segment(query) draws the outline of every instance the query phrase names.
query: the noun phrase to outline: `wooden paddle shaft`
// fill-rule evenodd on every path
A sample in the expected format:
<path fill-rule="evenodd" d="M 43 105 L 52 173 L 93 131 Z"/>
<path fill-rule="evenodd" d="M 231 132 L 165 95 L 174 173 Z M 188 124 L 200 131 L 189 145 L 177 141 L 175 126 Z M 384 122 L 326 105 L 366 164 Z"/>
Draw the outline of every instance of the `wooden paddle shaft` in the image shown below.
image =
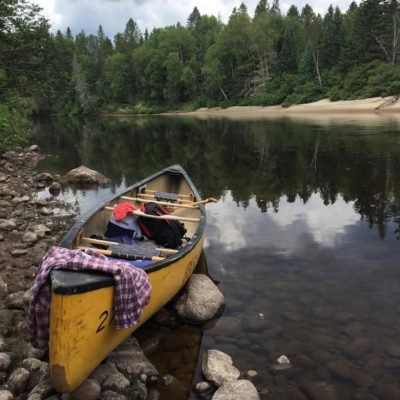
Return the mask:
<path fill-rule="evenodd" d="M 121 199 L 138 202 L 145 203 L 147 203 L 152 202 L 161 205 L 168 206 L 166 207 L 184 208 L 195 209 L 199 207 L 187 204 L 180 204 L 163 201 L 158 201 L 150 199 L 145 199 L 134 197 L 125 196 L 121 196 Z"/>
<path fill-rule="evenodd" d="M 78 249 L 86 250 L 87 249 L 95 251 L 97 253 L 110 256 L 113 256 L 113 252 L 110 250 L 94 248 L 82 246 L 78 246 Z M 138 260 L 143 259 L 150 259 L 151 261 L 155 261 L 155 262 L 164 260 L 165 258 L 163 257 L 155 256 L 147 258 L 137 257 Z M 132 258 L 133 260 L 136 259 L 133 255 Z"/>
<path fill-rule="evenodd" d="M 189 222 L 199 222 L 200 220 L 199 218 L 195 218 L 183 217 L 171 215 L 164 215 L 160 216 L 147 214 L 139 210 L 129 211 L 133 214 L 142 217 L 155 219 L 166 220 L 186 221 Z M 105 209 L 109 211 L 113 211 L 115 209 L 112 207 L 105 207 Z"/>
<path fill-rule="evenodd" d="M 92 238 L 84 237 L 82 237 L 81 240 L 89 243 L 107 246 L 118 245 L 122 243 L 110 241 Z M 175 254 L 179 251 L 177 250 L 165 248 L 156 248 L 157 251 L 167 254 Z"/>

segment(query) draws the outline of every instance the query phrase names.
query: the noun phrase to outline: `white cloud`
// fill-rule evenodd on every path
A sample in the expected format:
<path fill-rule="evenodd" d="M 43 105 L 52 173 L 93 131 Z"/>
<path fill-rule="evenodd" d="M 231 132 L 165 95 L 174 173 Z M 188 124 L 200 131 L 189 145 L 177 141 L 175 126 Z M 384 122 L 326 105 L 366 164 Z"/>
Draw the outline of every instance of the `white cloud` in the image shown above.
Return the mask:
<path fill-rule="evenodd" d="M 220 16 L 226 23 L 233 8 L 240 6 L 241 0 L 217 0 L 213 1 L 183 0 L 83 0 L 28 0 L 39 5 L 43 8 L 43 13 L 50 21 L 53 31 L 59 29 L 64 32 L 69 25 L 74 35 L 83 29 L 87 33 L 96 33 L 100 23 L 106 34 L 111 38 L 118 32 L 122 32 L 129 18 L 133 18 L 143 32 L 147 27 L 150 31 L 155 27 L 161 27 L 175 24 L 179 22 L 185 26 L 188 16 L 196 5 L 201 14 Z M 327 0 L 310 0 L 296 0 L 292 1 L 281 1 L 281 9 L 284 14 L 291 4 L 295 4 L 300 10 L 307 2 L 313 7 L 314 11 L 324 14 L 331 3 L 335 6 L 339 6 L 345 12 L 351 1 L 347 0 L 341 0 L 334 2 Z M 248 6 L 249 14 L 253 15 L 258 0 L 248 0 L 243 2 Z"/>

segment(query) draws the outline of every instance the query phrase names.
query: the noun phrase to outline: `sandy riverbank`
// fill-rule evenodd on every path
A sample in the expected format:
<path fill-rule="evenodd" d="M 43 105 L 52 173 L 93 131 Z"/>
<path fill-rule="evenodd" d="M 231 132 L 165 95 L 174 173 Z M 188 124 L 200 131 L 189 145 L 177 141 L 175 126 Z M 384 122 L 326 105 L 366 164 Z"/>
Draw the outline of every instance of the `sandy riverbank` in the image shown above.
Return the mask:
<path fill-rule="evenodd" d="M 298 117 L 307 119 L 312 118 L 312 119 L 359 118 L 368 120 L 383 116 L 389 116 L 392 118 L 400 117 L 400 102 L 398 98 L 391 96 L 389 97 L 379 97 L 359 100 L 339 101 L 333 102 L 327 99 L 311 103 L 291 106 L 287 108 L 280 106 L 268 106 L 264 107 L 258 106 L 235 106 L 224 109 L 220 108 L 201 108 L 192 112 L 183 112 L 173 113 L 173 115 L 179 115 L 192 116 L 204 119 L 215 117 L 224 117 L 237 119 L 270 118 L 274 118 L 284 116 L 297 118 Z"/>

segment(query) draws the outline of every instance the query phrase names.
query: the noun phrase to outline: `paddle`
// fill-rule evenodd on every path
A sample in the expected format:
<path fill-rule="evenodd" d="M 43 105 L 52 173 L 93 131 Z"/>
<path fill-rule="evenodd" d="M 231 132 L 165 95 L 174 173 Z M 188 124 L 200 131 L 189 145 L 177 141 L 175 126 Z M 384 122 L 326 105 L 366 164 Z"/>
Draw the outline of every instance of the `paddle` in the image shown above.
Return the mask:
<path fill-rule="evenodd" d="M 116 246 L 120 245 L 131 246 L 132 249 L 144 249 L 147 251 L 150 247 L 149 245 L 136 243 L 131 244 L 127 244 L 111 241 L 86 237 L 82 237 L 81 240 L 89 243 L 102 245 L 107 246 Z M 165 248 L 159 248 L 153 247 L 151 248 L 159 252 L 167 254 L 175 254 L 179 251 L 177 250 Z"/>
<path fill-rule="evenodd" d="M 159 256 L 160 252 L 155 249 L 146 249 L 142 248 L 132 245 L 122 244 L 118 243 L 117 245 L 111 245 L 109 250 L 83 246 L 78 246 L 78 248 L 84 250 L 89 249 L 94 251 L 98 253 L 121 259 L 136 260 L 150 260 L 155 262 L 164 260 L 165 258 Z"/>
<path fill-rule="evenodd" d="M 203 200 L 195 202 L 194 202 L 189 205 L 193 206 L 197 206 L 202 204 L 206 204 L 211 202 L 216 203 L 218 202 L 218 200 L 214 198 L 208 198 Z"/>

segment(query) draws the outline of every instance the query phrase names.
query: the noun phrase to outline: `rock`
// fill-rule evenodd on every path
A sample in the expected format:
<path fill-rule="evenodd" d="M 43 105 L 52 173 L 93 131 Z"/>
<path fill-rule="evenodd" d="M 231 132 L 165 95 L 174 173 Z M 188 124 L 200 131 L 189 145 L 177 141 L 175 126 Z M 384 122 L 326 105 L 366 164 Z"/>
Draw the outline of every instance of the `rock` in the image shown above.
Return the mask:
<path fill-rule="evenodd" d="M 12 393 L 7 390 L 0 390 L 0 400 L 11 400 L 15 398 L 13 396 Z"/>
<path fill-rule="evenodd" d="M 52 215 L 53 213 L 52 211 L 45 207 L 42 207 L 39 211 L 41 215 L 48 216 L 48 215 Z"/>
<path fill-rule="evenodd" d="M 277 371 L 284 370 L 294 367 L 286 355 L 281 355 L 278 359 L 277 358 L 273 364 L 273 369 Z"/>
<path fill-rule="evenodd" d="M 37 199 L 39 200 L 35 200 L 35 204 L 38 206 L 39 206 L 43 207 L 48 205 L 48 201 L 43 199 Z"/>
<path fill-rule="evenodd" d="M 110 363 L 111 362 L 107 362 L 103 364 L 102 363 L 99 367 L 98 366 L 92 374 L 90 378 L 96 381 L 101 385 L 107 378 L 108 377 L 118 372 L 114 364 Z"/>
<path fill-rule="evenodd" d="M 5 200 L 0 200 L 0 207 L 5 207 L 3 208 L 9 207 L 13 206 L 12 205 L 9 201 Z"/>
<path fill-rule="evenodd" d="M 42 382 L 49 377 L 49 364 L 40 360 L 30 357 L 32 358 L 27 358 L 22 361 L 22 366 L 30 372 L 29 386 L 34 388 L 31 393 L 35 392 L 36 393 L 42 392 L 46 389 L 44 385 L 37 387 L 38 384 Z"/>
<path fill-rule="evenodd" d="M 11 219 L 0 219 L 0 230 L 9 231 L 16 228 L 17 224 L 16 224 L 15 220 Z"/>
<path fill-rule="evenodd" d="M 398 358 L 400 359 L 400 344 L 391 344 L 385 348 L 385 352 L 389 357 Z"/>
<path fill-rule="evenodd" d="M 38 145 L 34 144 L 35 145 L 31 145 L 28 149 L 29 151 L 34 152 L 38 152 L 39 150 L 39 149 Z"/>
<path fill-rule="evenodd" d="M 201 274 L 193 274 L 190 278 L 186 287 L 186 291 L 178 300 L 175 305 L 175 308 L 181 318 L 187 320 L 198 323 L 201 323 L 211 319 L 216 316 L 225 304 L 224 296 L 213 282 L 208 276 Z"/>
<path fill-rule="evenodd" d="M 354 372 L 344 361 L 339 360 L 335 360 L 330 362 L 327 364 L 327 367 L 333 375 L 346 380 L 350 380 L 351 379 Z"/>
<path fill-rule="evenodd" d="M 53 180 L 53 178 L 51 174 L 46 172 L 42 172 L 44 173 L 40 173 L 34 177 L 37 182 L 52 182 Z"/>
<path fill-rule="evenodd" d="M 202 382 L 200 382 L 195 385 L 195 391 L 199 393 L 205 393 L 211 391 L 212 389 L 211 385 L 208 382 L 204 381 Z"/>
<path fill-rule="evenodd" d="M 22 242 L 25 243 L 30 244 L 34 244 L 38 239 L 38 235 L 34 232 L 30 231 L 26 231 L 23 236 L 22 238 Z"/>
<path fill-rule="evenodd" d="M 143 374 L 150 376 L 159 374 L 157 370 L 151 362 L 150 362 L 139 347 L 135 349 L 118 351 L 112 352 L 107 361 L 114 363 L 117 368 L 120 371 L 125 375 L 131 380 Z"/>
<path fill-rule="evenodd" d="M 170 386 L 175 378 L 173 378 L 175 377 L 169 374 L 162 376 L 161 381 L 165 386 Z"/>
<path fill-rule="evenodd" d="M 100 400 L 127 400 L 126 396 L 123 395 L 109 390 L 107 390 L 102 393 L 99 399 Z"/>
<path fill-rule="evenodd" d="M 160 338 L 158 337 L 151 337 L 143 342 L 141 345 L 141 347 L 145 355 L 151 355 L 155 353 L 159 350 L 160 346 Z"/>
<path fill-rule="evenodd" d="M 244 373 L 244 378 L 249 380 L 253 380 L 257 378 L 258 374 L 258 372 L 254 370 L 249 370 Z"/>
<path fill-rule="evenodd" d="M 18 292 L 12 293 L 7 296 L 4 302 L 8 309 L 24 309 L 24 294 L 23 290 Z"/>
<path fill-rule="evenodd" d="M 233 363 L 231 357 L 224 353 L 218 350 L 211 349 L 206 352 L 203 357 L 202 364 L 202 371 L 207 380 L 211 381 L 213 383 L 217 386 L 220 386 L 226 382 L 238 379 L 240 375 L 240 371 L 232 365 Z"/>
<path fill-rule="evenodd" d="M 121 391 L 128 387 L 130 385 L 130 381 L 121 373 L 117 371 L 116 372 L 109 376 L 104 380 L 102 384 L 103 388 Z"/>
<path fill-rule="evenodd" d="M 139 381 L 135 381 L 133 385 L 129 388 L 129 399 L 142 400 L 147 400 L 147 389 L 146 385 Z"/>
<path fill-rule="evenodd" d="M 311 400 L 339 400 L 334 386 L 323 381 L 315 381 L 305 385 L 305 389 Z"/>
<path fill-rule="evenodd" d="M 25 255 L 29 252 L 28 251 L 27 249 L 21 249 L 17 248 L 19 249 L 15 249 L 11 251 L 11 255 L 14 257 L 20 257 Z"/>
<path fill-rule="evenodd" d="M 30 197 L 26 195 L 25 196 L 19 197 L 15 197 L 12 199 L 12 203 L 14 204 L 18 204 L 24 202 L 28 202 L 30 199 Z"/>
<path fill-rule="evenodd" d="M 2 352 L 6 350 L 6 344 L 3 337 L 1 335 L 0 338 L 0 352 Z"/>
<path fill-rule="evenodd" d="M 29 377 L 30 374 L 28 370 L 24 368 L 17 368 L 17 369 L 13 371 L 13 372 L 8 379 L 7 383 L 13 393 L 18 394 L 24 392 L 25 389 L 28 381 Z"/>
<path fill-rule="evenodd" d="M 32 228 L 34 233 L 40 238 L 43 238 L 47 236 L 51 231 L 46 225 L 40 224 L 38 225 L 36 225 Z"/>
<path fill-rule="evenodd" d="M 78 400 L 95 400 L 99 397 L 101 392 L 101 388 L 99 384 L 95 381 L 90 379 L 86 379 L 72 394 L 73 399 Z"/>
<path fill-rule="evenodd" d="M 5 353 L 0 353 L 0 371 L 8 371 L 9 368 L 11 364 L 11 358 L 9 354 Z"/>
<path fill-rule="evenodd" d="M 45 398 L 48 394 L 50 394 L 53 389 L 52 382 L 49 375 L 48 377 L 48 375 L 39 380 L 41 381 L 33 388 L 29 394 L 30 396 L 37 395 L 41 399 Z M 28 380 L 31 381 L 31 379 Z"/>
<path fill-rule="evenodd" d="M 54 182 L 50 185 L 49 190 L 49 191 L 53 196 L 57 196 L 59 195 L 61 190 L 61 186 L 60 183 L 56 182 Z"/>
<path fill-rule="evenodd" d="M 222 316 L 224 317 L 219 318 L 213 328 L 213 332 L 214 336 L 220 336 L 235 337 L 242 333 L 241 319 L 238 317 L 226 316 Z"/>
<path fill-rule="evenodd" d="M 0 299 L 2 299 L 6 297 L 8 293 L 8 289 L 7 285 L 0 276 Z"/>
<path fill-rule="evenodd" d="M 212 398 L 212 400 L 244 400 L 242 399 L 251 400 L 259 400 L 260 398 L 256 388 L 250 381 L 246 380 L 237 380 L 224 383 L 215 393 Z"/>
<path fill-rule="evenodd" d="M 344 350 L 346 354 L 350 357 L 354 358 L 358 358 L 362 357 L 367 354 L 372 350 L 373 346 L 371 340 L 368 339 L 363 337 L 359 337 L 351 342 Z"/>
<path fill-rule="evenodd" d="M 110 180 L 100 173 L 84 166 L 79 167 L 74 169 L 70 171 L 60 179 L 62 184 L 71 184 L 86 187 L 97 185 L 106 184 Z"/>
<path fill-rule="evenodd" d="M 160 400 L 161 397 L 159 392 L 158 391 L 154 389 L 149 389 L 151 390 L 148 390 L 147 400 Z"/>

